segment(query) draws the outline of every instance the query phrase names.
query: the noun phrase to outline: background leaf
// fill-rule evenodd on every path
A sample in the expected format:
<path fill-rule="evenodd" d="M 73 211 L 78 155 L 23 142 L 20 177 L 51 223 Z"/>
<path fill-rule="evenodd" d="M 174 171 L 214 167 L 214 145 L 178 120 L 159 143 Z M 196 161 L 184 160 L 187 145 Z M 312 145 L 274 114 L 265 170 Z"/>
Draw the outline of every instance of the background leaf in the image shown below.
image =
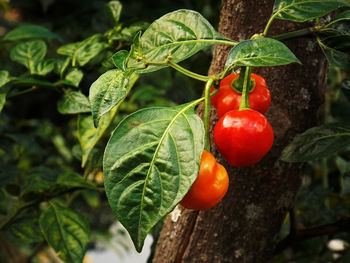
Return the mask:
<path fill-rule="evenodd" d="M 149 108 L 138 111 L 130 115 L 121 122 L 112 134 L 105 151 L 104 158 L 104 175 L 106 192 L 111 207 L 119 220 L 128 231 L 137 250 L 141 250 L 146 236 L 154 225 L 158 222 L 180 202 L 194 181 L 198 173 L 200 158 L 204 146 L 203 142 L 204 136 L 203 124 L 200 118 L 195 114 L 192 106 L 188 104 L 170 108 Z"/>
<path fill-rule="evenodd" d="M 276 0 L 273 9 L 273 14 L 276 18 L 280 19 L 293 21 L 298 22 L 302 22 L 316 18 L 321 17 L 334 10 L 340 7 L 345 6 L 350 4 L 347 0 Z"/>
<path fill-rule="evenodd" d="M 58 102 L 58 111 L 62 114 L 75 114 L 79 113 L 90 112 L 90 106 L 88 98 L 83 94 L 79 91 L 74 91 L 70 89 L 66 90 L 63 96 Z"/>
<path fill-rule="evenodd" d="M 71 68 L 67 73 L 65 77 L 65 80 L 69 82 L 72 86 L 77 87 L 78 87 L 83 77 L 83 72 L 78 68 Z"/>
<path fill-rule="evenodd" d="M 47 51 L 47 47 L 44 41 L 40 40 L 29 40 L 31 41 L 24 42 L 17 45 L 12 49 L 11 48 L 10 56 L 12 60 L 17 62 L 23 65 L 29 69 L 30 73 L 35 73 L 35 68 L 38 63 L 45 57 Z"/>
<path fill-rule="evenodd" d="M 106 72 L 102 75 L 91 85 L 90 90 L 89 98 L 93 117 L 95 126 L 97 126 L 100 118 L 106 113 L 110 111 L 114 107 L 123 101 L 139 76 L 135 74 L 130 75 L 118 69 L 114 69 Z"/>
<path fill-rule="evenodd" d="M 4 87 L 5 85 L 6 84 L 11 81 L 8 71 L 2 70 L 0 70 L 0 112 L 1 112 L 4 106 L 6 101 L 6 97 L 8 90 L 8 88 Z"/>
<path fill-rule="evenodd" d="M 350 128 L 344 125 L 340 124 L 328 124 L 312 128 L 308 130 L 302 134 L 296 137 L 283 151 L 281 156 L 281 160 L 288 162 L 301 162 L 328 157 L 337 152 L 343 149 L 350 144 Z"/>
<path fill-rule="evenodd" d="M 173 62 L 177 63 L 191 56 L 204 48 L 220 42 L 219 40 L 228 40 L 214 30 L 210 23 L 201 15 L 194 11 L 182 9 L 172 12 L 165 15 L 153 22 L 140 38 L 140 53 L 149 61 L 163 62 L 167 57 L 170 52 Z M 139 68 L 144 66 L 143 62 L 137 62 L 134 58 L 129 58 L 127 65 L 128 68 Z M 145 69 L 137 71 L 141 73 L 154 71 L 164 67 L 165 66 L 155 66 L 150 65 Z"/>
<path fill-rule="evenodd" d="M 115 24 L 117 24 L 119 21 L 122 9 L 122 4 L 118 1 L 111 1 L 107 3 L 108 9 L 113 18 Z"/>
<path fill-rule="evenodd" d="M 72 172 L 65 172 L 67 173 L 62 173 L 57 177 L 57 181 L 56 182 L 58 185 L 70 187 L 79 187 L 96 190 L 98 188 L 90 181 L 86 180 L 80 175 L 76 173 Z"/>
<path fill-rule="evenodd" d="M 300 63 L 300 62 L 290 50 L 280 41 L 268 38 L 260 38 L 258 39 L 242 41 L 236 46 L 232 48 L 228 55 L 225 66 L 226 67 L 233 65 L 242 66 L 272 66 L 283 65 L 295 62 Z"/>
<path fill-rule="evenodd" d="M 49 208 L 40 215 L 39 221 L 41 230 L 45 238 L 50 245 L 58 253 L 60 258 L 65 262 L 70 263 L 82 262 L 87 246 L 89 239 L 89 234 L 90 230 L 87 222 L 85 218 L 71 210 L 51 202 Z"/>
<path fill-rule="evenodd" d="M 61 40 L 60 36 L 56 35 L 46 28 L 41 26 L 35 25 L 23 25 L 17 27 L 9 32 L 4 36 L 3 40 L 17 41 L 20 40 L 38 38 L 55 38 Z"/>

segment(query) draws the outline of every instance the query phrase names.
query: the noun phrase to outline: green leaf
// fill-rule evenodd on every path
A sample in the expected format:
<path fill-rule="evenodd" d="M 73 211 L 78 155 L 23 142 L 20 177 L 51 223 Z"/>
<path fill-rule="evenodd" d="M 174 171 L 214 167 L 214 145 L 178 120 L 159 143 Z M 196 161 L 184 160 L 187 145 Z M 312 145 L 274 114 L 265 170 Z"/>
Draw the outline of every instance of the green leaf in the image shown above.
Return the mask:
<path fill-rule="evenodd" d="M 58 49 L 56 53 L 68 56 L 72 59 L 72 66 L 83 66 L 89 62 L 94 58 L 108 46 L 106 43 L 102 42 L 102 34 L 96 34 L 80 42 L 72 43 L 62 46 Z"/>
<path fill-rule="evenodd" d="M 49 30 L 46 28 L 40 26 L 34 25 L 23 25 L 17 27 L 9 32 L 4 36 L 3 40 L 14 41 L 37 38 L 55 38 L 61 40 L 61 38 L 57 35 L 53 33 Z"/>
<path fill-rule="evenodd" d="M 194 103 L 175 107 L 163 108 L 149 108 L 138 111 L 125 118 L 117 127 L 111 137 L 105 150 L 103 167 L 106 193 L 111 207 L 118 219 L 128 231 L 138 252 L 141 251 L 145 237 L 153 227 L 181 201 L 196 178 L 198 173 L 200 160 L 204 145 L 204 130 L 202 121 L 194 112 Z"/>
<path fill-rule="evenodd" d="M 117 69 L 107 71 L 107 72 L 102 75 L 91 85 L 90 90 L 89 98 L 93 117 L 95 126 L 97 127 L 99 120 L 104 114 L 108 112 L 114 107 L 122 102 L 125 98 L 135 82 L 138 77 L 136 74 L 129 74 Z"/>
<path fill-rule="evenodd" d="M 145 22 L 136 22 L 127 27 L 123 28 L 121 31 L 116 33 L 113 30 L 108 36 L 108 38 L 111 40 L 119 40 L 124 41 L 128 43 L 131 43 L 133 40 L 136 34 L 141 31 L 145 31 L 149 26 L 149 23 Z"/>
<path fill-rule="evenodd" d="M 312 128 L 294 138 L 294 139 L 283 151 L 280 159 L 287 162 L 301 162 L 313 160 L 328 157 L 339 151 L 343 149 L 350 144 L 350 128 L 344 125 L 340 124 L 328 124 Z"/>
<path fill-rule="evenodd" d="M 106 114 L 101 117 L 98 128 L 95 128 L 92 116 L 90 114 L 89 116 L 79 115 L 78 122 L 78 138 L 81 146 L 82 152 L 82 167 L 84 167 L 92 150 L 105 133 L 108 128 L 112 122 L 117 112 L 118 108 L 117 106 L 110 111 Z"/>
<path fill-rule="evenodd" d="M 44 59 L 35 64 L 34 71 L 31 73 L 37 75 L 44 76 L 51 72 L 54 69 L 55 65 L 55 61 L 51 59 Z"/>
<path fill-rule="evenodd" d="M 39 223 L 39 216 L 37 211 L 30 210 L 26 214 L 22 215 L 11 222 L 11 224 L 7 225 L 4 231 L 5 236 L 11 241 L 17 244 L 21 245 L 25 244 L 29 244 L 43 241 L 43 236 L 40 230 Z"/>
<path fill-rule="evenodd" d="M 289 48 L 279 41 L 274 39 L 268 38 L 258 38 L 260 39 L 249 40 L 243 41 L 233 48 L 231 50 L 227 58 L 225 66 L 226 67 L 233 65 L 240 66 L 272 66 L 283 65 L 295 62 L 302 64 L 289 49 Z"/>
<path fill-rule="evenodd" d="M 18 167 L 4 164 L 0 164 L 0 185 L 3 186 L 4 186 L 11 182 L 19 173 Z"/>
<path fill-rule="evenodd" d="M 190 57 L 199 51 L 209 46 L 220 43 L 222 40 L 229 41 L 220 34 L 216 32 L 209 22 L 201 15 L 194 11 L 182 9 L 166 14 L 151 24 L 147 30 L 143 34 L 140 40 L 140 54 L 138 54 L 146 57 L 147 61 L 164 62 L 168 57 L 170 53 L 172 57 L 172 61 L 176 63 Z M 142 61 L 138 62 L 134 58 L 130 57 L 127 64 L 128 68 L 141 68 L 145 65 Z M 143 73 L 154 71 L 166 66 L 150 65 L 146 69 L 138 70 Z M 135 54 L 131 53 L 132 57 Z"/>
<path fill-rule="evenodd" d="M 76 173 L 71 172 L 67 172 L 65 173 L 59 174 L 59 175 L 56 182 L 59 185 L 69 187 L 79 187 L 96 190 L 97 188 L 93 182 L 86 180 L 80 175 Z"/>
<path fill-rule="evenodd" d="M 120 16 L 122 9 L 122 4 L 118 1 L 111 1 L 107 4 L 109 12 L 112 16 L 115 23 L 116 25 L 119 22 Z"/>
<path fill-rule="evenodd" d="M 83 77 L 83 73 L 80 69 L 76 68 L 71 68 L 73 69 L 70 69 L 65 77 L 65 80 L 69 82 L 72 86 L 77 87 L 78 87 Z"/>
<path fill-rule="evenodd" d="M 37 167 L 31 170 L 25 177 L 22 183 L 22 185 L 23 193 L 34 192 L 43 192 L 48 190 L 52 188 L 56 183 L 56 182 L 58 175 L 57 171 L 48 168 L 44 166 L 40 167 Z"/>
<path fill-rule="evenodd" d="M 24 42 L 17 45 L 12 49 L 11 48 L 10 56 L 12 60 L 17 62 L 23 65 L 28 68 L 31 74 L 35 73 L 35 68 L 38 63 L 42 60 L 43 60 L 45 56 L 47 51 L 47 47 L 44 41 L 40 40 L 29 40 L 31 41 Z"/>
<path fill-rule="evenodd" d="M 0 70 L 0 112 L 1 112 L 4 106 L 6 101 L 6 97 L 8 90 L 9 89 L 5 87 L 6 84 L 11 81 L 11 79 L 9 75 L 8 71 L 2 70 Z"/>
<path fill-rule="evenodd" d="M 54 72 L 62 78 L 63 76 L 65 71 L 69 65 L 71 58 L 70 57 L 67 57 L 63 58 L 55 59 L 54 68 Z"/>
<path fill-rule="evenodd" d="M 124 72 L 126 72 L 126 65 L 127 59 L 129 56 L 129 52 L 125 50 L 120 50 L 112 56 L 112 58 L 113 62 L 116 67 Z"/>
<path fill-rule="evenodd" d="M 69 90 L 65 90 L 65 92 L 63 96 L 58 102 L 57 107 L 58 107 L 58 111 L 62 114 L 75 114 L 79 113 L 90 112 L 90 106 L 88 98 L 83 94 L 79 91 L 75 91 L 68 89 Z"/>
<path fill-rule="evenodd" d="M 41 230 L 50 246 L 57 252 L 62 260 L 67 263 L 71 263 L 82 262 L 87 246 L 89 240 L 90 230 L 87 222 L 85 218 L 71 210 L 51 202 L 49 208 L 40 215 L 39 221 Z"/>
<path fill-rule="evenodd" d="M 32 86 L 45 87 L 56 88 L 55 84 L 52 83 L 44 80 L 41 80 L 33 78 L 26 78 L 24 79 L 17 79 L 13 81 L 14 84 L 20 86 Z"/>
<path fill-rule="evenodd" d="M 348 54 L 329 47 L 324 44 L 319 40 L 319 43 L 325 55 L 331 66 L 336 67 L 338 67 L 345 70 L 346 71 L 350 71 L 350 55 Z"/>
<path fill-rule="evenodd" d="M 313 19 L 321 17 L 334 10 L 340 7 L 345 6 L 350 6 L 349 2 L 346 0 L 276 0 L 273 9 L 273 16 L 279 19 L 288 20 L 298 22 L 302 22 Z"/>

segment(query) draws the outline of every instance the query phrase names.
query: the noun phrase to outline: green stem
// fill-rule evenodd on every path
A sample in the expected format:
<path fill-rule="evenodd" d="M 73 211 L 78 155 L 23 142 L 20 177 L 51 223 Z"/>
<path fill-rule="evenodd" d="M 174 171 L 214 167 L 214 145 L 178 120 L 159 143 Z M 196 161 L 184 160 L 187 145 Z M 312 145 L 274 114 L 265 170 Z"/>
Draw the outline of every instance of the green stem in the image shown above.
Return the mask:
<path fill-rule="evenodd" d="M 241 103 L 239 109 L 240 110 L 250 109 L 249 102 L 249 97 L 250 89 L 248 88 L 250 83 L 251 68 L 249 67 L 242 67 L 241 69 L 240 78 L 242 77 L 241 75 L 243 74 L 244 79 L 242 92 Z"/>
<path fill-rule="evenodd" d="M 35 90 L 37 90 L 37 86 L 32 86 L 31 88 L 21 91 L 14 93 L 9 95 L 8 98 L 10 98 L 21 95 L 31 92 Z"/>
<path fill-rule="evenodd" d="M 278 40 L 283 40 L 300 37 L 309 35 L 315 32 L 319 31 L 319 27 L 308 27 L 310 28 L 306 28 L 290 32 L 274 36 L 271 38 Z"/>
<path fill-rule="evenodd" d="M 268 21 L 265 28 L 263 32 L 263 36 L 266 36 L 271 25 L 276 16 L 277 16 L 278 12 L 274 14 L 273 14 Z"/>
<path fill-rule="evenodd" d="M 205 97 L 204 95 L 205 101 L 205 105 L 203 118 L 205 133 L 205 145 L 204 149 L 209 152 L 210 152 L 210 135 L 209 131 L 210 113 L 210 90 L 214 81 L 214 78 L 211 77 L 206 83 L 205 88 Z"/>
<path fill-rule="evenodd" d="M 184 68 L 177 64 L 170 61 L 169 61 L 165 64 L 167 64 L 171 67 L 175 69 L 185 75 L 190 77 L 201 81 L 206 82 L 210 79 L 209 78 L 208 76 L 201 75 L 188 70 Z"/>

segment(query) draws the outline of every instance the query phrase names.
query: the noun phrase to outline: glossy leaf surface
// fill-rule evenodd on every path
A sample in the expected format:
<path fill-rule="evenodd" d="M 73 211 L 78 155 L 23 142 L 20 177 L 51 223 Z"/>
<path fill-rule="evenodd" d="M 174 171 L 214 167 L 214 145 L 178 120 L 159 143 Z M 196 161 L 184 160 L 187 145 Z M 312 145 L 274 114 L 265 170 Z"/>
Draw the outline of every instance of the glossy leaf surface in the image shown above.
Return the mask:
<path fill-rule="evenodd" d="M 276 0 L 273 9 L 273 14 L 276 18 L 280 19 L 293 21 L 298 22 L 302 22 L 323 16 L 332 11 L 338 8 L 343 6 L 350 5 L 349 1 L 345 0 Z"/>
<path fill-rule="evenodd" d="M 225 68 L 232 65 L 241 66 L 272 66 L 283 65 L 295 62 L 300 63 L 300 62 L 290 50 L 280 41 L 269 38 L 258 38 L 260 39 L 242 41 L 238 45 L 231 49 L 226 61 Z"/>
<path fill-rule="evenodd" d="M 176 107 L 166 108 L 149 108 L 138 111 L 130 115 L 121 122 L 112 134 L 105 151 L 104 158 L 104 169 L 105 188 L 110 205 L 118 219 L 128 231 L 137 250 L 141 251 L 145 237 L 154 226 L 181 201 L 194 181 L 198 173 L 201 154 L 204 146 L 204 135 L 203 124 L 200 118 L 194 113 L 193 106 L 188 104 Z"/>

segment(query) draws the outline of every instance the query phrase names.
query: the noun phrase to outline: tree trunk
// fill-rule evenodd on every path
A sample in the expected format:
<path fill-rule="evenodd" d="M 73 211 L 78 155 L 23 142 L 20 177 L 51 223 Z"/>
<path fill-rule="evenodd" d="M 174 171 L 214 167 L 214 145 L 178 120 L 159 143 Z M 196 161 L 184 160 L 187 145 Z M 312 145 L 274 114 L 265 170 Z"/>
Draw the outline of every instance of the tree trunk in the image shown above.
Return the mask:
<path fill-rule="evenodd" d="M 323 102 L 327 63 L 314 38 L 310 37 L 290 40 L 285 42 L 304 65 L 294 63 L 286 66 L 263 68 L 254 68 L 253 71 L 263 76 L 266 80 L 272 96 L 272 104 L 266 115 L 274 130 L 275 140 L 272 149 L 262 161 L 252 167 L 242 168 L 230 167 L 217 151 L 212 139 L 212 150 L 218 161 L 224 165 L 230 174 L 230 186 L 227 194 L 219 205 L 208 211 L 191 211 L 179 206 L 166 218 L 158 243 L 153 263 L 176 262 L 211 262 L 266 262 L 272 257 L 277 235 L 288 210 L 294 207 L 295 198 L 300 185 L 303 165 L 284 163 L 278 159 L 283 149 L 296 135 L 317 124 L 317 120 L 321 117 L 319 109 Z M 219 32 L 234 40 L 240 40 L 249 39 L 253 34 L 262 32 L 267 21 L 272 11 L 274 0 L 230 0 L 223 1 L 220 19 Z M 208 74 L 214 74 L 223 70 L 226 57 L 231 47 L 217 45 L 210 69 Z M 273 23 L 269 34 L 273 35 L 302 28 L 307 25 L 278 20 Z M 216 111 L 212 108 L 211 129 L 213 129 L 217 120 Z"/>

